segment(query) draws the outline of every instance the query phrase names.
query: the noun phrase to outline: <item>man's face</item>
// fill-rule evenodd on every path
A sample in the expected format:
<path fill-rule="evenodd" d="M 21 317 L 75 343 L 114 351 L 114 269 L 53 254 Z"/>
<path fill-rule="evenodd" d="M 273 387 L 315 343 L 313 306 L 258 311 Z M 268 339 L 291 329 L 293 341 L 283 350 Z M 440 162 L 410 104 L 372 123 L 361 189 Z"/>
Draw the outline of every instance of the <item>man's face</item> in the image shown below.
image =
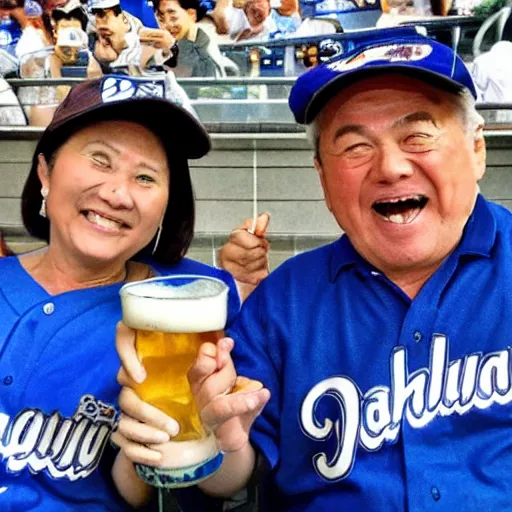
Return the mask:
<path fill-rule="evenodd" d="M 183 9 L 177 0 L 165 0 L 160 3 L 159 9 L 156 14 L 157 20 L 159 27 L 170 32 L 175 39 L 182 39 L 186 37 L 192 24 L 194 24 L 196 20 L 196 11 L 192 9 Z"/>
<path fill-rule="evenodd" d="M 126 47 L 126 41 L 125 37 L 128 30 L 128 26 L 122 13 L 116 16 L 113 10 L 109 9 L 99 10 L 95 10 L 96 29 L 100 39 L 100 41 L 108 43 L 118 54 Z"/>
<path fill-rule="evenodd" d="M 245 12 L 248 19 L 250 25 L 254 27 L 262 24 L 270 14 L 270 4 L 269 0 L 248 0 L 248 1 L 245 7 Z"/>
<path fill-rule="evenodd" d="M 464 129 L 461 117 L 454 106 L 454 96 L 414 79 L 395 74 L 389 74 L 362 80 L 345 89 L 330 101 L 320 113 L 319 124 L 320 131 L 319 152 L 321 161 L 314 161 L 319 171 L 328 207 L 357 250 L 363 257 L 390 277 L 433 272 L 458 243 L 464 226 L 474 207 L 478 181 L 485 171 L 485 146 L 481 138 L 477 142 Z"/>

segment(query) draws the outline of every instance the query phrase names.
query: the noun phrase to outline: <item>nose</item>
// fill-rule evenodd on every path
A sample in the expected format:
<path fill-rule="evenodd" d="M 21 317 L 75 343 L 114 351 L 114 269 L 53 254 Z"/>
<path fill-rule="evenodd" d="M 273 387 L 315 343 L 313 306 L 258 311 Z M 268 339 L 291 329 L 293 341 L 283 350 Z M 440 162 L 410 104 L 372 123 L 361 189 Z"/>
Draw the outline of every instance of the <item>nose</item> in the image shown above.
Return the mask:
<path fill-rule="evenodd" d="M 380 148 L 380 153 L 375 165 L 378 181 L 384 183 L 394 183 L 402 179 L 412 176 L 415 170 L 414 163 L 410 160 L 409 155 L 405 152 L 396 144 L 388 144 Z"/>
<path fill-rule="evenodd" d="M 134 202 L 128 186 L 126 183 L 112 180 L 104 183 L 99 189 L 99 197 L 109 205 L 112 209 L 132 209 L 134 205 Z"/>

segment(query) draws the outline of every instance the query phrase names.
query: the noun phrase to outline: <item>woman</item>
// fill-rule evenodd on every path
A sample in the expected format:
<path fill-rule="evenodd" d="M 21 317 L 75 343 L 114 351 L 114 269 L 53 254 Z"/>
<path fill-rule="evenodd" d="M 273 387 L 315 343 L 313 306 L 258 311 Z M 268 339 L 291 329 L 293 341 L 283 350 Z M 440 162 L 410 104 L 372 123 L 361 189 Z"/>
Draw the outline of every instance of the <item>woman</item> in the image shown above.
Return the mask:
<path fill-rule="evenodd" d="M 218 276 L 230 285 L 230 313 L 235 313 L 239 304 L 232 279 L 226 272 L 183 258 L 193 236 L 194 203 L 187 158 L 199 158 L 210 150 L 209 138 L 199 122 L 178 105 L 147 95 L 157 87 L 121 77 L 108 77 L 76 85 L 61 105 L 36 147 L 32 167 L 22 194 L 22 216 L 29 234 L 49 242 L 46 248 L 30 253 L 0 259 L 0 499 L 0 510 L 49 511 L 63 510 L 120 511 L 144 505 L 152 493 L 137 477 L 130 457 L 123 451 L 115 452 L 108 440 L 119 418 L 115 406 L 120 389 L 115 379 L 120 365 L 115 346 L 115 327 L 121 316 L 119 289 L 126 282 L 163 274 L 186 273 Z"/>

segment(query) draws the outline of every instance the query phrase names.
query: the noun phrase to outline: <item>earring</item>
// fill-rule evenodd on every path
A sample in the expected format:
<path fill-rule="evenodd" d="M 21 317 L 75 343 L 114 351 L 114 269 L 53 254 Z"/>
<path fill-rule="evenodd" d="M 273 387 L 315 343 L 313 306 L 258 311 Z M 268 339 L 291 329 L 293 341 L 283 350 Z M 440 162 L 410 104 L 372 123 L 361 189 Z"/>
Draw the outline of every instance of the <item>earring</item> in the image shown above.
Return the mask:
<path fill-rule="evenodd" d="M 41 207 L 39 213 L 39 215 L 45 218 L 47 217 L 46 206 L 46 199 L 48 195 L 48 189 L 44 187 L 41 190 L 42 200 Z"/>
<path fill-rule="evenodd" d="M 155 244 L 152 253 L 152 255 L 154 255 L 156 251 L 160 240 L 162 229 L 162 223 L 161 223 L 158 228 Z"/>

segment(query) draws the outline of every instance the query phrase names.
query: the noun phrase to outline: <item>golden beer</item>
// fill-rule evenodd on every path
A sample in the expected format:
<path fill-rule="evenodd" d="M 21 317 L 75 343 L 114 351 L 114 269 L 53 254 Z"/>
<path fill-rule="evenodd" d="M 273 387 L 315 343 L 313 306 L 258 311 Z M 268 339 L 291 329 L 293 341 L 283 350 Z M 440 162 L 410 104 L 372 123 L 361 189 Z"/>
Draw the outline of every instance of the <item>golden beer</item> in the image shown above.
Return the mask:
<path fill-rule="evenodd" d="M 222 336 L 222 331 L 216 331 L 204 333 L 166 333 L 151 331 L 137 330 L 136 347 L 139 358 L 147 372 L 147 377 L 143 383 L 136 386 L 135 390 L 140 398 L 158 408 L 176 420 L 180 425 L 180 433 L 172 440 L 179 441 L 202 439 L 205 435 L 196 406 L 192 397 L 187 377 L 187 373 L 195 359 L 201 344 L 205 342 L 216 343 Z"/>
<path fill-rule="evenodd" d="M 215 343 L 222 337 L 227 315 L 227 302 L 228 286 L 223 282 L 214 278 L 199 276 L 168 276 L 124 285 L 120 291 L 124 323 L 136 331 L 136 349 L 140 360 L 147 372 L 146 380 L 134 388 L 140 398 L 161 410 L 180 424 L 180 433 L 162 448 L 163 457 L 162 468 L 152 468 L 136 465 L 138 474 L 150 484 L 163 487 L 181 487 L 192 485 L 205 478 L 218 469 L 222 461 L 222 456 L 218 451 L 214 435 L 204 430 L 187 378 L 187 373 L 195 360 L 200 346 L 205 342 Z"/>

